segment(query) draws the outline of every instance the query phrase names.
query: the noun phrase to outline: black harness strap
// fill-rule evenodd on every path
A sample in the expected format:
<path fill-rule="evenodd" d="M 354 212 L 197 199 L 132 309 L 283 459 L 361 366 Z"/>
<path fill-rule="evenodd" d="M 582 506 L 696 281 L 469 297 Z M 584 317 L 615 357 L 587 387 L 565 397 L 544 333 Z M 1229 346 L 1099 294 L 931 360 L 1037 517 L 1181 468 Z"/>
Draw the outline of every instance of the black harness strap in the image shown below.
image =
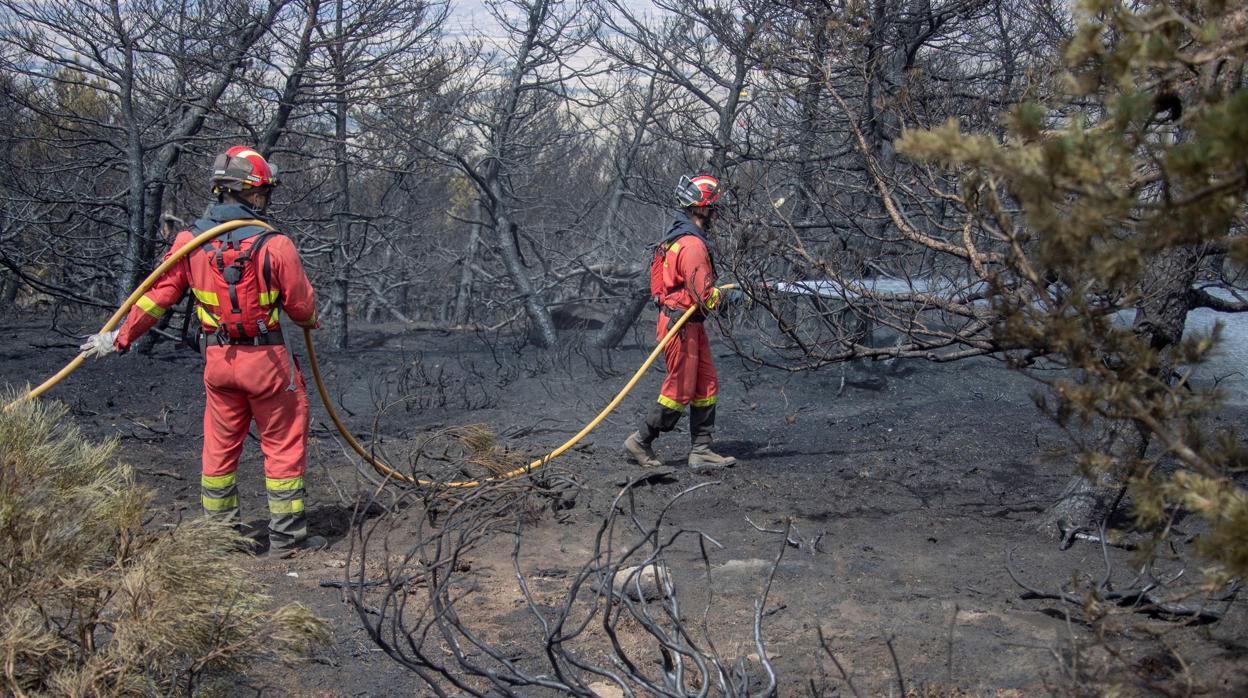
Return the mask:
<path fill-rule="evenodd" d="M 205 253 L 215 260 L 216 267 L 227 284 L 232 314 L 241 314 L 242 310 L 238 299 L 237 284 L 241 279 L 246 263 L 252 260 L 268 239 L 277 233 L 277 231 L 259 226 L 246 226 L 226 233 L 215 245 L 215 252 L 205 249 Z M 258 237 L 251 247 L 239 255 L 229 267 L 224 266 L 223 254 L 228 249 L 242 249 L 242 242 L 253 237 Z M 269 255 L 265 253 L 263 268 L 266 285 L 271 289 Z M 268 328 L 264 319 L 257 319 L 257 326 L 261 336 L 268 334 Z M 235 322 L 239 337 L 247 337 L 247 332 L 243 323 Z M 219 329 L 224 330 L 224 324 Z"/>

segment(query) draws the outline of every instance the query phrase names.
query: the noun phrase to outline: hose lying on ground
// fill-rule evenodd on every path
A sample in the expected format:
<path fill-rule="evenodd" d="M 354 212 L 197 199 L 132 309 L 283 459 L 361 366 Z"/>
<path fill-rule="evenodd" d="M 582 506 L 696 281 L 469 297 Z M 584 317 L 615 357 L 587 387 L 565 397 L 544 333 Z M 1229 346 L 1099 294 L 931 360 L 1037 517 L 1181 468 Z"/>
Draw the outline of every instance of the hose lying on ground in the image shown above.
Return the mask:
<path fill-rule="evenodd" d="M 486 478 L 475 480 L 441 482 L 417 478 L 401 473 L 378 459 L 361 445 L 343 422 L 334 408 L 324 383 L 309 329 L 304 328 L 304 338 L 315 385 L 327 412 L 339 432 L 357 454 L 385 478 L 417 485 L 422 487 L 463 488 L 477 487 L 487 482 L 509 479 L 531 472 L 569 450 L 601 423 L 620 403 L 641 378 L 671 340 L 687 322 L 696 310 L 695 306 L 685 311 L 676 321 L 620 392 L 587 424 L 575 435 L 545 456 L 515 469 Z M 136 288 L 99 331 L 106 332 L 115 329 L 133 306 L 164 272 L 199 247 L 218 236 L 239 227 L 257 225 L 268 228 L 267 224 L 258 220 L 249 219 L 229 221 L 206 230 L 169 256 Z M 82 364 L 87 355 L 83 351 L 58 372 L 38 386 L 9 404 L 5 409 L 22 401 L 38 397 L 64 379 Z"/>

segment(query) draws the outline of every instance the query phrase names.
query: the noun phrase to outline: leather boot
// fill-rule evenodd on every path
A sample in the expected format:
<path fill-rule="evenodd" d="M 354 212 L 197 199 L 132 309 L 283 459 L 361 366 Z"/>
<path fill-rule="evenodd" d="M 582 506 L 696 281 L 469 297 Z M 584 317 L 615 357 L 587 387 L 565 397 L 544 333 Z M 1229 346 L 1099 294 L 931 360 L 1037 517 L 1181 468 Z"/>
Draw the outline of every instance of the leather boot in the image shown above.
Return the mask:
<path fill-rule="evenodd" d="M 723 456 L 712 451 L 709 444 L 694 444 L 691 449 L 688 458 L 688 466 L 702 469 L 708 469 L 732 466 L 737 462 L 735 458 L 730 456 Z"/>
<path fill-rule="evenodd" d="M 266 557 L 275 558 L 288 558 L 305 551 L 309 552 L 322 550 L 328 546 L 328 542 L 326 538 L 318 535 L 310 535 L 284 547 L 270 547 Z"/>
<path fill-rule="evenodd" d="M 650 468 L 662 466 L 663 462 L 657 457 L 652 448 L 651 442 L 643 441 L 639 431 L 635 431 L 627 437 L 623 445 L 626 450 L 636 461 L 640 465 L 645 468 Z"/>

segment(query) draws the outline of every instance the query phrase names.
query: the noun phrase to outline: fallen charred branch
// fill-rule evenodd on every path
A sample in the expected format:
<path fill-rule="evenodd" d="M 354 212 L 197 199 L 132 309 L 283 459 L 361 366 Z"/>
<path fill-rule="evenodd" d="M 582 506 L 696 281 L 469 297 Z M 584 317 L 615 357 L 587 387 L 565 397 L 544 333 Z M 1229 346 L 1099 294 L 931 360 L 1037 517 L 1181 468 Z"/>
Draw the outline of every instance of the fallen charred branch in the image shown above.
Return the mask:
<path fill-rule="evenodd" d="M 755 523 L 748 516 L 744 518 L 748 524 L 756 530 L 763 533 L 784 534 L 786 544 L 792 547 L 806 550 L 811 556 L 818 552 L 818 545 L 826 534 L 826 530 L 821 530 L 815 535 L 809 538 L 803 537 L 795 524 L 790 520 L 787 524 L 788 531 L 784 530 L 764 528 Z M 793 535 L 788 535 L 789 531 Z"/>
<path fill-rule="evenodd" d="M 1089 603 L 1100 604 L 1108 603 L 1135 612 L 1157 617 L 1186 618 L 1197 624 L 1213 623 L 1221 620 L 1238 594 L 1241 584 L 1238 579 L 1230 583 L 1227 590 L 1218 596 L 1205 599 L 1198 606 L 1183 602 L 1192 594 L 1169 597 L 1159 593 L 1177 582 L 1185 573 L 1185 568 L 1166 579 L 1158 579 L 1151 571 L 1151 563 L 1143 568 L 1132 582 L 1121 590 L 1115 590 L 1109 580 L 1111 569 L 1106 555 L 1107 572 L 1098 583 L 1090 587 L 1082 594 L 1064 589 L 1057 591 L 1046 591 L 1022 580 L 1014 567 L 1013 549 L 1006 552 L 1006 570 L 1011 578 L 1025 592 L 1019 597 L 1025 599 L 1046 599 L 1059 600 L 1080 607 L 1087 607 Z M 1102 548 L 1107 547 L 1102 537 Z"/>

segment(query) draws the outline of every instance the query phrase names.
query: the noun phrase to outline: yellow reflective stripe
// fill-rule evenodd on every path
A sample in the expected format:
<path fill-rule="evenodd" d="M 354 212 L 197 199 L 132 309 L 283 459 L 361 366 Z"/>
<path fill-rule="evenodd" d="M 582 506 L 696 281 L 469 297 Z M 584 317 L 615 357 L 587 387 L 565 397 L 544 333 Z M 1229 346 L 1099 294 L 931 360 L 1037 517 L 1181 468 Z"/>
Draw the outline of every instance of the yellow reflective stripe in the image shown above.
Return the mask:
<path fill-rule="evenodd" d="M 218 295 L 214 292 L 193 288 L 192 291 L 197 300 L 202 303 L 208 305 L 215 306 L 219 305 L 218 300 Z"/>
<path fill-rule="evenodd" d="M 196 307 L 198 318 L 205 324 L 212 327 L 218 327 L 219 323 L 212 314 L 202 306 L 198 305 Z"/>
<path fill-rule="evenodd" d="M 682 411 L 685 409 L 685 405 L 684 405 L 661 394 L 660 394 L 657 401 L 661 405 L 675 411 Z"/>
<path fill-rule="evenodd" d="M 717 396 L 714 395 L 704 398 L 693 399 L 690 404 L 695 407 L 708 407 L 717 403 Z"/>
<path fill-rule="evenodd" d="M 268 507 L 271 514 L 285 514 L 298 513 L 304 511 L 304 501 L 301 499 L 285 501 L 277 501 L 270 499 L 268 502 Z"/>
<path fill-rule="evenodd" d="M 304 481 L 302 476 L 297 477 L 280 479 L 272 478 L 266 478 L 266 488 L 271 491 L 291 491 L 300 489 L 304 487 Z"/>
<path fill-rule="evenodd" d="M 205 496 L 201 496 L 201 500 L 203 508 L 208 511 L 220 511 L 237 508 L 238 506 L 238 499 L 237 495 L 233 495 L 223 498 L 214 498 Z"/>
<path fill-rule="evenodd" d="M 232 486 L 236 483 L 237 473 L 230 473 L 225 475 L 213 476 L 201 475 L 201 485 L 206 488 L 213 489 L 221 489 Z"/>
<path fill-rule="evenodd" d="M 275 326 L 278 322 L 278 317 L 279 309 L 275 306 L 270 312 L 268 316 L 268 323 L 267 323 L 270 327 Z"/>
<path fill-rule="evenodd" d="M 301 327 L 312 328 L 316 326 L 317 320 L 317 314 L 315 309 L 310 317 L 310 318 L 304 321 L 298 321 L 291 318 L 295 323 Z"/>
<path fill-rule="evenodd" d="M 145 313 L 154 318 L 161 318 L 166 310 L 146 295 L 143 295 L 135 304 L 145 312 Z"/>
<path fill-rule="evenodd" d="M 673 242 L 667 247 L 667 251 L 664 255 L 663 262 L 663 266 L 666 268 L 668 265 L 668 253 L 674 254 L 678 252 L 680 248 L 679 243 Z"/>
<path fill-rule="evenodd" d="M 718 303 L 720 299 L 720 290 L 718 287 L 714 287 L 711 294 L 709 299 L 706 304 L 706 308 L 709 309 L 714 308 Z"/>
<path fill-rule="evenodd" d="M 259 304 L 266 306 L 272 305 L 276 302 L 279 291 L 277 290 L 271 290 L 269 291 L 261 292 L 259 295 Z"/>

